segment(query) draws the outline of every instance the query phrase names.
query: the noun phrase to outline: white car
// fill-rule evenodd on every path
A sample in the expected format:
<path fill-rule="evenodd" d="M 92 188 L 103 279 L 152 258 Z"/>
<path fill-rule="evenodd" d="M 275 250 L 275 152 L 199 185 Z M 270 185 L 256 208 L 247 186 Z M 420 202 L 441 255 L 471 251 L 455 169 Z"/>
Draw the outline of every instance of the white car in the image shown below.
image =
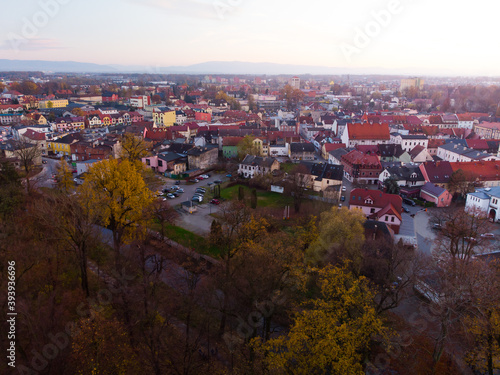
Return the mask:
<path fill-rule="evenodd" d="M 200 176 L 201 177 L 204 179 L 208 179 L 209 177 L 209 176 L 205 174 Z"/>

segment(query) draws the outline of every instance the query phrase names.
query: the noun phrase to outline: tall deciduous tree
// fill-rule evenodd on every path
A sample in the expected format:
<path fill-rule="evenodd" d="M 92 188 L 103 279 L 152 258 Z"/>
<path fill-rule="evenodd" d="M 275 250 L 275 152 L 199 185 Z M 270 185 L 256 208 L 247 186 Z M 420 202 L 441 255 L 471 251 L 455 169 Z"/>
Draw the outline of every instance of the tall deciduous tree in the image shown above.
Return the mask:
<path fill-rule="evenodd" d="M 340 209 L 336 207 L 332 207 L 332 209 L 321 214 L 318 238 L 312 242 L 307 252 L 308 261 L 315 263 L 320 263 L 326 260 L 336 263 L 344 260 L 348 260 L 352 262 L 353 269 L 358 270 L 361 264 L 361 248 L 365 240 L 363 223 L 366 219 L 361 210 L 350 210 L 344 206 Z"/>
<path fill-rule="evenodd" d="M 73 178 L 72 176 L 72 172 L 66 160 L 62 159 L 59 164 L 57 168 L 57 172 L 56 176 L 58 188 L 64 192 L 69 192 L 74 186 Z"/>
<path fill-rule="evenodd" d="M 140 232 L 144 233 L 149 219 L 145 213 L 151 206 L 153 199 L 152 192 L 148 189 L 139 171 L 127 160 L 120 161 L 115 159 L 110 159 L 96 163 L 89 169 L 85 181 L 79 188 L 80 194 L 88 199 L 90 209 L 98 212 L 103 224 L 111 230 L 113 235 L 113 246 L 115 254 L 115 265 L 119 268 L 120 260 L 120 248 L 123 242 L 135 238 Z"/>
<path fill-rule="evenodd" d="M 251 135 L 246 135 L 237 145 L 237 151 L 239 159 L 242 160 L 244 159 L 246 155 L 253 155 L 260 156 L 260 151 L 256 144 L 255 142 L 254 144 L 255 137 Z"/>
<path fill-rule="evenodd" d="M 279 373 L 308 374 L 364 374 L 362 362 L 374 335 L 384 335 L 385 329 L 381 320 L 377 317 L 373 301 L 373 294 L 364 278 L 357 278 L 346 268 L 328 267 L 317 271 L 319 278 L 318 282 L 321 293 L 320 297 L 314 300 L 301 311 L 295 314 L 294 321 L 289 333 L 278 338 L 269 340 L 262 348 L 268 352 L 264 361 L 271 371 Z"/>
<path fill-rule="evenodd" d="M 149 142 L 147 142 L 142 138 L 136 136 L 130 133 L 125 133 L 121 140 L 121 153 L 120 155 L 122 159 L 126 159 L 135 164 L 140 163 L 142 158 L 148 155 L 151 145 Z"/>
<path fill-rule="evenodd" d="M 21 138 L 13 144 L 15 148 L 14 154 L 18 157 L 26 175 L 26 187 L 28 192 L 32 191 L 31 190 L 30 175 L 34 168 L 36 164 L 40 160 L 42 153 L 40 146 L 36 143 L 32 143 L 29 139 L 21 136 Z"/>
<path fill-rule="evenodd" d="M 78 332 L 73 339 L 72 346 L 72 356 L 76 373 L 81 374 L 101 374 L 105 375 L 120 374 L 135 374 L 140 370 L 136 356 L 129 342 L 126 331 L 122 323 L 114 318 L 106 318 L 103 312 L 94 311 L 93 318 L 82 319 L 79 323 Z"/>
<path fill-rule="evenodd" d="M 455 194 L 460 197 L 465 198 L 468 193 L 474 192 L 476 187 L 480 185 L 477 181 L 477 176 L 473 172 L 463 171 L 462 169 L 458 169 L 451 174 L 448 186 L 448 190 L 453 194 Z"/>

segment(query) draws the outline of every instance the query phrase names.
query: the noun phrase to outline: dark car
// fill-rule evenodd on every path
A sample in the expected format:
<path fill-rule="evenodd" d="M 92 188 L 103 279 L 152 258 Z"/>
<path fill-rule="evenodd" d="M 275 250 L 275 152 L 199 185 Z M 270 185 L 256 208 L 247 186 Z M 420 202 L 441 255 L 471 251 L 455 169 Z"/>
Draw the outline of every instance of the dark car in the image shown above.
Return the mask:
<path fill-rule="evenodd" d="M 414 206 L 417 204 L 412 200 L 407 198 L 403 198 L 403 202 L 406 204 L 411 205 L 409 206 Z"/>
<path fill-rule="evenodd" d="M 214 183 L 216 184 L 220 184 L 223 182 L 220 180 L 214 180 Z"/>
<path fill-rule="evenodd" d="M 175 184 L 176 185 L 180 185 L 180 181 L 176 181 Z"/>
<path fill-rule="evenodd" d="M 345 196 L 341 196 L 341 201 L 344 202 L 345 200 Z"/>
<path fill-rule="evenodd" d="M 403 206 L 402 207 L 402 208 L 404 212 L 409 213 L 410 211 L 407 207 Z"/>

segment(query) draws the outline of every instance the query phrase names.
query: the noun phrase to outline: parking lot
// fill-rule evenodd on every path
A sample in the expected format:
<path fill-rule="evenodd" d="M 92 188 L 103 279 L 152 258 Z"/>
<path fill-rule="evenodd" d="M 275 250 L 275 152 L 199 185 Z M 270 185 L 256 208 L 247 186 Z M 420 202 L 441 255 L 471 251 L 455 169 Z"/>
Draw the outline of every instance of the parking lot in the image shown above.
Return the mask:
<path fill-rule="evenodd" d="M 178 186 L 185 191 L 177 197 L 167 200 L 171 205 L 176 208 L 180 215 L 177 225 L 178 225 L 196 234 L 203 235 L 210 233 L 211 222 L 215 219 L 210 215 L 217 212 L 219 207 L 209 203 L 214 196 L 214 181 L 219 180 L 223 183 L 230 179 L 224 174 L 218 174 L 210 173 L 210 178 L 201 180 L 197 183 L 187 182 L 184 180 L 180 180 L 179 185 L 175 185 L 177 180 L 167 178 L 163 178 L 165 183 L 161 190 L 166 189 L 170 190 L 174 186 Z M 196 189 L 200 187 L 206 189 L 203 201 L 198 204 L 196 212 L 190 214 L 179 207 L 182 202 L 191 201 Z"/>

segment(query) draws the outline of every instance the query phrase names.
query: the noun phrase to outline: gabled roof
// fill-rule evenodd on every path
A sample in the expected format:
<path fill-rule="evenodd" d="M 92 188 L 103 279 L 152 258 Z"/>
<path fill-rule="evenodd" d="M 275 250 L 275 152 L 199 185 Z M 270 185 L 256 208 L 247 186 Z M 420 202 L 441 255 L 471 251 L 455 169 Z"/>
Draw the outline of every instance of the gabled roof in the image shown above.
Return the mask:
<path fill-rule="evenodd" d="M 378 154 L 382 157 L 395 157 L 399 158 L 404 152 L 401 145 L 399 144 L 378 144 Z"/>
<path fill-rule="evenodd" d="M 453 162 L 449 164 L 454 172 L 461 170 L 469 174 L 473 175 L 480 181 L 496 181 L 500 180 L 500 161 L 473 161 L 469 162 Z"/>
<path fill-rule="evenodd" d="M 351 194 L 349 202 L 350 206 L 355 205 L 360 206 L 380 208 L 384 213 L 377 216 L 378 218 L 384 214 L 392 214 L 398 217 L 399 220 L 402 220 L 401 216 L 402 206 L 402 199 L 399 195 L 391 194 L 384 193 L 378 190 L 358 189 L 352 189 Z M 371 198 L 374 204 L 365 204 L 366 198 Z"/>
<path fill-rule="evenodd" d="M 308 171 L 310 175 L 317 176 L 315 180 L 320 181 L 323 179 L 335 180 L 342 181 L 343 177 L 343 165 L 337 165 L 321 163 L 307 162 L 301 162 L 300 165 L 303 165 Z"/>
<path fill-rule="evenodd" d="M 245 138 L 243 137 L 238 137 L 226 136 L 228 137 L 224 137 L 222 141 L 223 146 L 237 146 L 239 142 L 240 142 Z"/>
<path fill-rule="evenodd" d="M 452 175 L 453 171 L 452 167 L 450 162 L 446 161 L 440 161 L 434 162 L 425 162 L 420 165 L 421 170 L 426 180 L 435 184 L 438 183 L 448 183 L 451 175 Z"/>
<path fill-rule="evenodd" d="M 342 162 L 346 162 L 352 165 L 359 165 L 363 168 L 369 167 L 374 168 L 380 168 L 381 170 L 381 165 L 378 157 L 374 155 L 366 155 L 357 150 L 353 150 L 348 153 L 342 156 Z"/>
<path fill-rule="evenodd" d="M 45 134 L 46 133 L 37 132 L 31 129 L 28 129 L 23 135 L 23 137 L 30 138 L 28 139 L 39 141 L 44 140 L 46 139 Z"/>
<path fill-rule="evenodd" d="M 341 148 L 345 148 L 346 146 L 345 144 L 341 143 L 326 143 L 323 145 L 325 149 L 325 152 L 329 153 L 331 151 Z"/>
<path fill-rule="evenodd" d="M 261 167 L 270 168 L 272 165 L 276 160 L 276 159 L 271 157 L 267 157 L 265 158 L 253 155 L 246 155 L 242 162 L 240 164 L 244 165 L 257 166 Z"/>
<path fill-rule="evenodd" d="M 412 181 L 424 181 L 424 178 L 418 166 L 403 166 L 395 166 L 387 168 L 386 169 L 391 175 L 395 177 L 399 180 Z"/>
<path fill-rule="evenodd" d="M 422 146 L 420 145 L 416 145 L 409 153 L 409 154 L 411 157 L 413 159 L 419 155 L 419 154 L 425 150 L 426 149 Z"/>
<path fill-rule="evenodd" d="M 347 126 L 348 131 L 349 139 L 354 140 L 373 140 L 371 139 L 380 140 L 390 140 L 390 132 L 388 124 L 386 123 L 379 124 L 379 123 L 370 124 L 366 123 L 348 123 Z"/>

